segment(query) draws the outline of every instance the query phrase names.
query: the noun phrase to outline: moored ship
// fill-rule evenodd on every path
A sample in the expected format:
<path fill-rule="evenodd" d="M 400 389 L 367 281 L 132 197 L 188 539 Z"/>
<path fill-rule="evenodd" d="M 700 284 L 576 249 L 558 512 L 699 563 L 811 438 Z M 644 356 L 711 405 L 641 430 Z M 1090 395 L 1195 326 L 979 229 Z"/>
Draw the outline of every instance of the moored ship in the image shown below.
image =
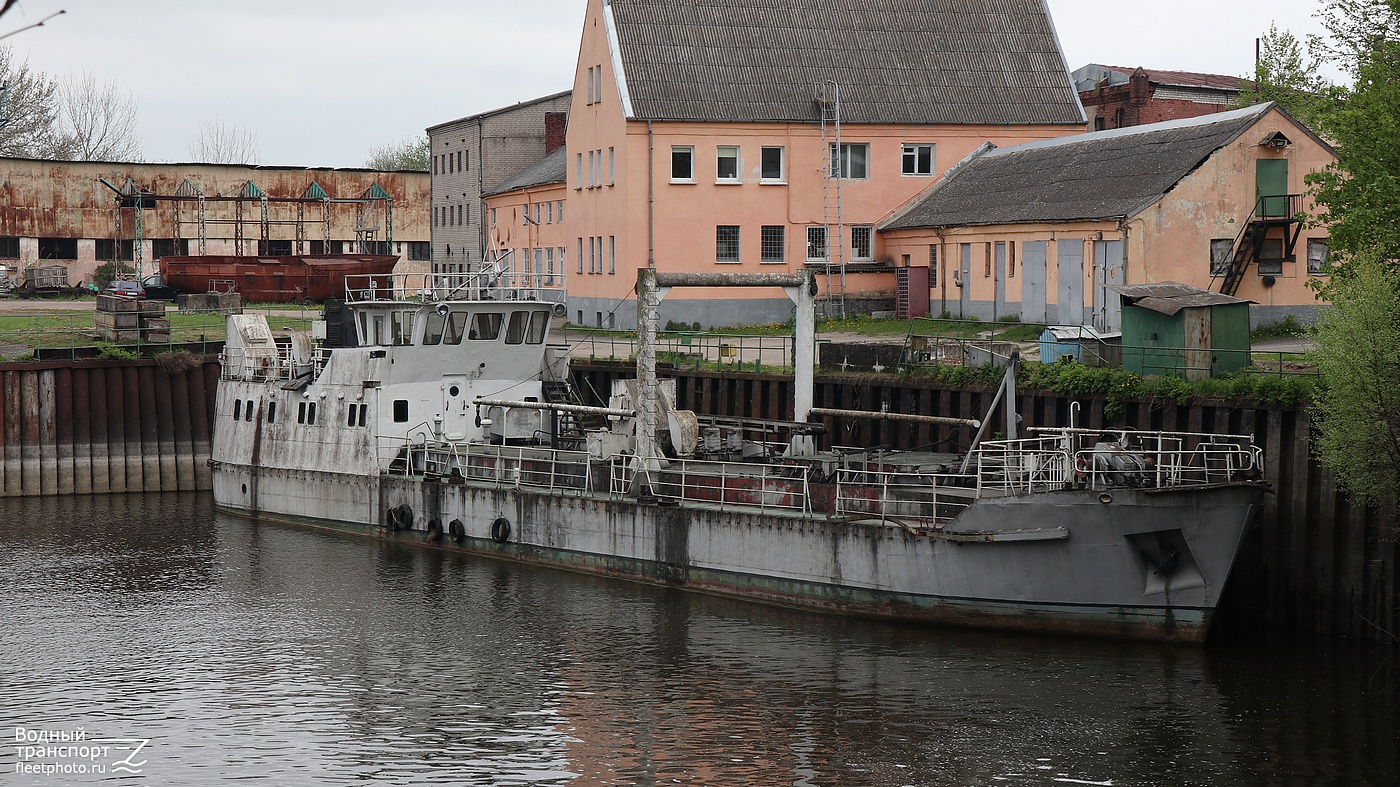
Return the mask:
<path fill-rule="evenodd" d="M 891 619 L 1174 641 L 1202 641 L 1259 494 L 1260 450 L 1245 436 L 1046 427 L 1019 437 L 1014 413 L 1008 416 L 1005 439 L 983 440 L 986 423 L 911 414 L 893 417 L 951 423 L 976 432 L 965 455 L 817 450 L 823 417 L 852 414 L 812 406 L 812 291 L 808 275 L 715 276 L 639 273 L 638 378 L 617 384 L 607 407 L 578 404 L 569 386 L 567 347 L 549 344 L 550 321 L 564 298 L 560 277 L 490 269 L 452 285 L 420 275 L 347 279 L 344 304 L 332 304 L 315 332 L 274 336 L 261 315 L 231 315 L 217 400 L 213 452 L 214 497 L 221 508 L 257 517 L 425 542 L 448 548 L 795 607 Z M 755 425 L 678 410 L 666 382 L 656 378 L 654 334 L 658 301 L 672 286 L 782 286 L 797 304 L 793 419 L 761 430 L 783 429 L 787 440 L 753 440 Z M 1013 363 L 1000 396 L 1015 402 Z"/>
<path fill-rule="evenodd" d="M 399 258 L 393 255 L 361 254 L 337 255 L 249 256 L 215 255 L 162 257 L 160 263 L 165 284 L 187 293 L 200 293 L 224 290 L 238 292 L 245 302 L 320 302 L 343 296 L 348 277 L 353 277 L 368 287 L 392 272 Z"/>

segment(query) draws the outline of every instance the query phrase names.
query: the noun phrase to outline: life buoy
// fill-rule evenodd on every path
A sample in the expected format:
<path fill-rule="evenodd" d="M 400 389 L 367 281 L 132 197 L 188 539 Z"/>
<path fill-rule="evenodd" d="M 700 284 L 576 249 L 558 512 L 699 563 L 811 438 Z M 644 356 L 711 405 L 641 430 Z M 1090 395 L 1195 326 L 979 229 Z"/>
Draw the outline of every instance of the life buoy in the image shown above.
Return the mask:
<path fill-rule="evenodd" d="M 498 543 L 506 543 L 510 540 L 511 528 L 509 521 L 503 517 L 499 517 L 493 521 L 491 529 L 491 538 Z"/>
<path fill-rule="evenodd" d="M 438 543 L 442 540 L 442 530 L 440 520 L 436 518 L 433 518 L 428 521 L 426 538 L 429 542 Z"/>
<path fill-rule="evenodd" d="M 463 522 L 459 519 L 454 519 L 449 524 L 449 533 L 451 538 L 454 542 L 461 543 L 465 538 L 465 530 Z"/>
<path fill-rule="evenodd" d="M 1088 457 L 1082 456 L 1078 456 L 1075 461 L 1075 476 L 1077 481 L 1082 482 L 1086 480 L 1091 468 L 1091 463 Z"/>

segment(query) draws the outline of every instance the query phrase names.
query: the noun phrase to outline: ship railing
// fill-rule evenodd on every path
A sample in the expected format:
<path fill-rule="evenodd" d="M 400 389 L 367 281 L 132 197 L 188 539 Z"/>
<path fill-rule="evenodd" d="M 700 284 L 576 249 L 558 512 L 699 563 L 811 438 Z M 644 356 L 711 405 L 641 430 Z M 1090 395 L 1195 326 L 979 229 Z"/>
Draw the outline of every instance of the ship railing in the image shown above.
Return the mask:
<path fill-rule="evenodd" d="M 811 513 L 811 491 L 806 469 L 801 466 L 696 460 L 670 460 L 660 469 L 636 469 L 635 457 L 613 457 L 609 464 L 609 493 L 615 500 L 645 494 L 670 502 L 717 505 L 722 511 L 730 509 Z"/>
<path fill-rule="evenodd" d="M 968 506 L 977 495 L 977 490 L 965 485 L 971 481 L 967 476 L 856 469 L 837 469 L 834 514 L 843 517 L 858 517 L 927 525 L 951 519 Z"/>
<path fill-rule="evenodd" d="M 528 301 L 564 303 L 566 291 L 566 276 L 561 273 L 540 273 L 491 270 L 488 274 L 429 274 L 415 273 L 393 274 L 352 274 L 345 277 L 346 301 L 350 303 L 401 302 L 429 303 L 450 300 Z"/>
<path fill-rule="evenodd" d="M 220 353 L 221 379 L 258 382 L 279 381 L 289 381 L 310 370 L 310 364 L 300 369 L 290 347 L 278 346 L 275 351 L 257 350 L 250 352 L 245 348 L 226 348 Z"/>
<path fill-rule="evenodd" d="M 500 488 L 526 488 L 574 494 L 585 494 L 592 490 L 589 468 L 589 458 L 586 452 L 527 446 L 505 446 L 463 442 L 420 442 L 410 438 L 387 440 L 387 471 L 389 475 L 409 476 L 484 483 Z"/>
<path fill-rule="evenodd" d="M 1054 472 L 1037 474 L 1048 458 L 1044 455 L 1055 449 L 1071 462 L 1057 465 L 1054 470 L 1063 470 L 1063 479 L 1095 489 L 1117 487 L 1160 488 L 1237 482 L 1255 475 L 1262 469 L 1262 451 L 1248 435 L 1144 431 L 1125 429 L 1098 430 L 1053 428 L 1032 428 L 1040 437 L 1011 441 L 990 441 L 979 448 L 979 486 L 1000 487 L 1012 492 L 1036 491 L 1038 483 L 1054 485 Z M 991 460 L 983 464 L 980 457 Z"/>

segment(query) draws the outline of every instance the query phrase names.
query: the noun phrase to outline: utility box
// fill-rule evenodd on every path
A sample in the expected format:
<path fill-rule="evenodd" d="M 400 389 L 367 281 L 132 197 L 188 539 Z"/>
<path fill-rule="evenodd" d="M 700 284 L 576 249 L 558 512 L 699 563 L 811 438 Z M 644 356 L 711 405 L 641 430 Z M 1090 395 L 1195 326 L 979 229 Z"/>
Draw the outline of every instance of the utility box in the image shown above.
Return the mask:
<path fill-rule="evenodd" d="M 1158 284 L 1108 286 L 1122 298 L 1123 366 L 1129 371 L 1144 375 L 1173 374 L 1197 381 L 1251 366 L 1249 304 L 1247 300 L 1174 282 Z"/>
<path fill-rule="evenodd" d="M 1122 355 L 1122 334 L 1117 332 L 1101 332 L 1090 326 L 1059 326 L 1051 325 L 1044 330 L 1039 339 L 1039 353 L 1041 363 L 1052 363 L 1070 359 L 1095 367 L 1120 365 Z"/>

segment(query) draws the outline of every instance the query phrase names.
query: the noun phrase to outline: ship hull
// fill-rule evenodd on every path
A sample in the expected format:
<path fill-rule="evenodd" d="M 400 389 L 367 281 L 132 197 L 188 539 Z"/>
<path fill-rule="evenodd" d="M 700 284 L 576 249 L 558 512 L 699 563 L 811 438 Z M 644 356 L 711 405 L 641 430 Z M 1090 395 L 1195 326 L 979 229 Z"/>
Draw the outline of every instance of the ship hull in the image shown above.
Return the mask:
<path fill-rule="evenodd" d="M 223 509 L 261 518 L 420 543 L 441 548 L 802 609 L 891 620 L 1068 634 L 1183 642 L 1202 642 L 1260 491 L 1244 485 L 1157 490 L 1117 489 L 1108 492 L 1073 489 L 977 500 L 940 532 L 929 533 L 886 521 L 835 521 L 820 515 L 752 510 L 699 503 L 667 505 L 613 496 L 395 476 L 356 477 L 347 474 L 221 464 L 215 471 L 215 497 Z M 412 520 L 395 530 L 388 512 L 407 508 Z M 460 538 L 451 534 L 453 521 L 460 523 Z M 429 540 L 434 522 L 442 536 Z"/>

